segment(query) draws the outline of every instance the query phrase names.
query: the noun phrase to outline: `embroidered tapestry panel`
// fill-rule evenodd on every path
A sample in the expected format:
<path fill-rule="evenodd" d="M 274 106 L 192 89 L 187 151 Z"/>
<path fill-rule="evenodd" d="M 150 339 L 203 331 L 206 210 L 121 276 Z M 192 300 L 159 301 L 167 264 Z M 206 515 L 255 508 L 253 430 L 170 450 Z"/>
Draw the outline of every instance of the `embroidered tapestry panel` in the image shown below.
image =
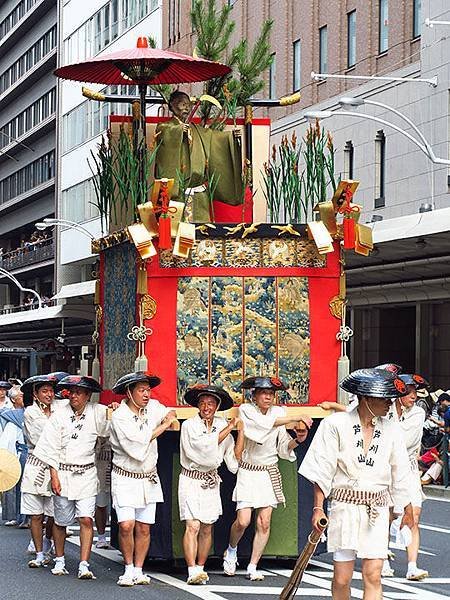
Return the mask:
<path fill-rule="evenodd" d="M 254 375 L 267 374 L 278 376 L 289 385 L 288 394 L 280 395 L 280 401 L 295 404 L 307 403 L 309 392 L 310 346 L 308 279 L 304 277 L 179 277 L 178 282 L 177 309 L 177 351 L 178 403 L 182 404 L 183 394 L 188 387 L 196 383 L 211 383 L 225 387 L 231 394 L 236 403 L 242 402 L 243 395 L 239 388 L 244 378 Z"/>

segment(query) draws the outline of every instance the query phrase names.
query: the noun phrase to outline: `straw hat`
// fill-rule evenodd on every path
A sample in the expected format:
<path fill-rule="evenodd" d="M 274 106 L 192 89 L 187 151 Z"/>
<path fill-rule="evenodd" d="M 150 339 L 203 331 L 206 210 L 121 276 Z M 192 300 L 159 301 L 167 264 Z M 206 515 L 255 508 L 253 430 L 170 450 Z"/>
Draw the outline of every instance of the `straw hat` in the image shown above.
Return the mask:
<path fill-rule="evenodd" d="M 0 449 L 0 492 L 6 492 L 13 488 L 19 481 L 21 473 L 21 468 L 19 460 L 17 456 L 4 449 Z"/>

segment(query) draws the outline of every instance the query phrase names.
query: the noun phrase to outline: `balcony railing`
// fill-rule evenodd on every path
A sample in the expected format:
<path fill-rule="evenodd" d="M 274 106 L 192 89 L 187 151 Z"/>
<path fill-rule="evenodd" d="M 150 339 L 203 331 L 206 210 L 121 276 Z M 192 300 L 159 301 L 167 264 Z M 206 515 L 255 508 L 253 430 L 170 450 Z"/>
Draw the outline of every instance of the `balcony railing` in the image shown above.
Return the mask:
<path fill-rule="evenodd" d="M 50 260 L 54 259 L 54 241 L 51 237 L 50 239 L 38 242 L 29 243 L 15 250 L 5 253 L 0 256 L 0 267 L 9 271 Z"/>
<path fill-rule="evenodd" d="M 38 305 L 37 300 L 33 298 L 31 301 L 26 304 L 18 305 L 4 305 L 0 310 L 0 315 L 4 315 L 26 311 L 38 309 Z M 57 300 L 49 299 L 44 299 L 42 306 L 44 307 L 55 306 L 57 305 Z"/>

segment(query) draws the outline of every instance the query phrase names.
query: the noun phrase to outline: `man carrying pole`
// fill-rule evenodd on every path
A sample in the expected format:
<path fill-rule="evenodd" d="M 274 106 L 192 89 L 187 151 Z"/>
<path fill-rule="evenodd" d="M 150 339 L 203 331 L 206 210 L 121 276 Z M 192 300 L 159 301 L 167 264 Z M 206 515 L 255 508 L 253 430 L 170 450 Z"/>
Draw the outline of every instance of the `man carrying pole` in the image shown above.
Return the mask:
<path fill-rule="evenodd" d="M 252 509 L 257 512 L 255 533 L 250 561 L 247 570 L 246 577 L 252 581 L 264 580 L 264 575 L 257 570 L 257 566 L 269 539 L 272 510 L 285 502 L 281 477 L 278 467 L 278 457 L 292 462 L 296 461 L 295 448 L 306 439 L 312 420 L 306 416 L 288 417 L 284 408 L 280 406 L 274 406 L 276 391 L 283 391 L 287 388 L 279 379 L 272 377 L 250 377 L 243 382 L 242 389 L 252 389 L 252 401 L 240 406 L 239 412 L 244 428 L 244 447 L 238 470 L 236 486 L 233 493 L 233 499 L 236 503 L 237 515 L 230 532 L 229 545 L 224 555 L 223 568 L 225 576 L 235 576 L 237 560 L 237 546 L 251 521 Z M 306 427 L 297 430 L 296 437 L 292 438 L 287 432 L 284 426 L 294 421 L 303 422 Z"/>
<path fill-rule="evenodd" d="M 408 456 L 398 424 L 383 418 L 387 415 L 393 399 L 405 394 L 406 386 L 395 374 L 379 369 L 361 369 L 350 374 L 340 383 L 343 390 L 357 395 L 358 405 L 349 412 L 340 412 L 323 419 L 298 472 L 314 484 L 314 503 L 312 521 L 313 528 L 318 529 L 318 523 L 325 515 L 323 506 L 326 497 L 330 501 L 328 535 L 328 550 L 334 553 L 334 573 L 332 585 L 332 596 L 334 600 L 349 600 L 350 588 L 356 558 L 362 558 L 362 573 L 364 589 L 363 600 L 380 600 L 382 594 L 381 581 L 381 569 L 388 550 L 389 506 L 392 494 L 395 505 L 406 508 L 402 524 L 411 527 L 413 520 L 409 489 L 410 470 Z"/>
<path fill-rule="evenodd" d="M 112 476 L 111 486 L 113 506 L 116 512 L 119 525 L 119 544 L 123 555 L 125 566 L 124 574 L 119 577 L 117 585 L 127 587 L 150 584 L 150 578 L 143 573 L 142 569 L 150 543 L 150 527 L 155 521 L 157 503 L 163 502 L 163 494 L 156 467 L 158 458 L 157 438 L 168 429 L 176 419 L 176 412 L 168 408 L 150 396 L 150 390 L 162 382 L 159 377 L 141 372 L 134 372 L 123 376 L 114 385 L 113 392 L 127 396 L 114 413 L 111 424 L 110 440 L 113 453 Z"/>
<path fill-rule="evenodd" d="M 88 567 L 93 537 L 93 523 L 96 496 L 98 489 L 97 471 L 95 465 L 95 446 L 98 437 L 107 437 L 109 428 L 106 406 L 89 404 L 92 393 L 98 393 L 103 389 L 92 377 L 71 375 L 61 380 L 56 389 L 69 389 L 69 404 L 58 409 L 49 420 L 33 453 L 38 459 L 50 465 L 51 484 L 54 495 L 54 517 L 55 523 L 53 532 L 56 552 L 55 565 L 52 571 L 52 575 L 66 575 L 64 550 L 67 527 L 77 518 L 80 525 L 80 561 L 78 571 L 78 579 L 96 579 Z"/>
<path fill-rule="evenodd" d="M 46 565 L 49 560 L 46 555 L 51 549 L 51 527 L 45 529 L 50 535 L 43 537 L 43 526 L 44 514 L 53 525 L 54 510 L 52 493 L 50 483 L 50 471 L 48 465 L 40 460 L 34 455 L 33 451 L 39 440 L 43 430 L 53 412 L 52 406 L 57 380 L 56 376 L 46 375 L 39 375 L 28 378 L 21 387 L 24 397 L 24 403 L 26 407 L 24 415 L 24 435 L 28 448 L 28 455 L 24 470 L 21 486 L 21 514 L 31 515 L 31 535 L 36 553 L 36 558 L 28 562 L 29 568 L 38 568 Z"/>
<path fill-rule="evenodd" d="M 220 478 L 216 470 L 224 460 L 230 472 L 236 473 L 238 467 L 233 438 L 230 431 L 240 422 L 240 418 L 233 418 L 228 422 L 223 418 L 215 415 L 218 410 L 227 410 L 234 405 L 229 393 L 217 386 L 199 384 L 189 389 L 185 395 L 185 401 L 199 410 L 198 414 L 184 421 L 181 427 L 180 454 L 181 471 L 178 491 L 180 519 L 186 523 L 183 545 L 184 554 L 188 569 L 187 583 L 191 585 L 205 584 L 209 579 L 208 574 L 203 570 L 211 547 L 213 525 L 222 513 L 222 505 L 220 495 Z M 242 429 L 238 434 L 238 445 L 242 452 L 243 436 Z"/>

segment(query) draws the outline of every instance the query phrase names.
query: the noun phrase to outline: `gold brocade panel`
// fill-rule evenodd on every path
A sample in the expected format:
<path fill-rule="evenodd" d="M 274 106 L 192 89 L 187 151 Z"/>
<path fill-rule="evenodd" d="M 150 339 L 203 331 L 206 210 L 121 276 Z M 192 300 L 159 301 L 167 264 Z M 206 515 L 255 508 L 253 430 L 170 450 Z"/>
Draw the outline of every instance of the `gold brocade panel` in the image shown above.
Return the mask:
<path fill-rule="evenodd" d="M 239 388 L 243 379 L 249 376 L 262 374 L 277 375 L 289 385 L 289 396 L 281 397 L 281 401 L 296 404 L 308 403 L 310 354 L 308 279 L 300 277 L 180 277 L 178 281 L 177 312 L 177 355 L 178 403 L 182 404 L 184 391 L 193 384 L 210 382 L 225 387 L 232 395 L 236 403 L 242 402 L 243 395 Z"/>

